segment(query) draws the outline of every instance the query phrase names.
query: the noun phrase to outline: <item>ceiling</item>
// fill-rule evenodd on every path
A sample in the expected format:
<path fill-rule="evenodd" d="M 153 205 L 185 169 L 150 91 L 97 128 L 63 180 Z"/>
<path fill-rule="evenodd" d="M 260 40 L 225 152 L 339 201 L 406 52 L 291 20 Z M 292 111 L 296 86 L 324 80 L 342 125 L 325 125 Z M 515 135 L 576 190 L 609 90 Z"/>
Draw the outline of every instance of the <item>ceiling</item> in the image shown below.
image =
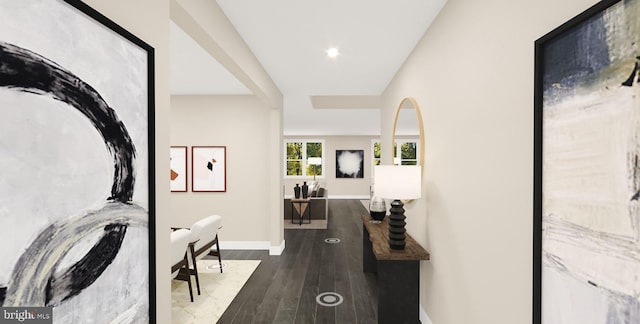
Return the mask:
<path fill-rule="evenodd" d="M 217 0 L 217 3 L 284 96 L 285 128 L 293 122 L 287 115 L 295 119 L 306 114 L 300 112 L 330 115 L 341 108 L 339 103 L 324 107 L 323 112 L 309 112 L 314 109 L 310 97 L 321 98 L 326 96 L 377 96 L 381 94 L 447 0 L 396 0 L 392 1 L 348 0 L 301 1 L 297 0 Z M 249 90 L 176 25 L 171 23 L 171 94 L 251 94 Z M 340 53 L 337 58 L 331 59 L 325 54 L 328 47 L 337 47 Z M 294 113 L 288 113 L 293 109 L 299 110 Z M 380 115 L 376 111 L 370 115 Z"/>

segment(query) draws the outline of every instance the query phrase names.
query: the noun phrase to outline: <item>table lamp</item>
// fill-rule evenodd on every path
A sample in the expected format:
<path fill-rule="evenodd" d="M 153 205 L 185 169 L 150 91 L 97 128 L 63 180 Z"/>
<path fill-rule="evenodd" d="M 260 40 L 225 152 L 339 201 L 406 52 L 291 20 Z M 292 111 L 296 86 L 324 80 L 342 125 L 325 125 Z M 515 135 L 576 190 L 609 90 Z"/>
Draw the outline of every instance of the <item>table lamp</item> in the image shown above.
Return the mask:
<path fill-rule="evenodd" d="M 317 171 L 316 167 L 322 164 L 322 158 L 320 157 L 309 157 L 307 161 L 307 164 L 313 166 L 314 176 L 314 182 L 316 177 Z"/>
<path fill-rule="evenodd" d="M 407 200 L 416 199 L 421 197 L 421 187 L 422 179 L 420 166 L 408 165 L 383 165 L 374 167 L 374 191 L 377 196 L 388 199 L 393 199 L 390 210 L 389 223 L 389 245 L 391 249 L 402 250 L 405 246 L 405 224 L 406 226 L 403 204 L 402 200 Z"/>

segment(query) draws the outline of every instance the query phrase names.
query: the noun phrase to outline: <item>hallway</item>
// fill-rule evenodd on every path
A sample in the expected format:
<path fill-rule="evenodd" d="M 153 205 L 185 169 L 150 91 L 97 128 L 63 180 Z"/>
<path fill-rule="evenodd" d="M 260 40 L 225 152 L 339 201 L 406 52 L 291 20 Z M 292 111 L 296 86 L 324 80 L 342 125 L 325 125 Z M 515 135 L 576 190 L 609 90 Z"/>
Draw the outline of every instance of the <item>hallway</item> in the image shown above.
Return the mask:
<path fill-rule="evenodd" d="M 222 316 L 218 323 L 366 323 L 377 323 L 377 291 L 374 274 L 365 274 L 362 270 L 362 230 L 361 215 L 367 212 L 359 200 L 329 200 L 329 220 L 327 229 L 285 230 L 286 249 L 281 256 L 269 256 L 267 251 L 223 250 L 222 259 L 262 259 L 261 264 Z M 335 292 L 343 298 L 341 303 L 335 306 L 323 306 L 317 303 L 316 298 L 323 292 Z M 330 296 L 324 302 L 340 303 L 340 297 Z M 333 244 L 324 242 L 328 238 L 337 238 L 341 242 Z"/>

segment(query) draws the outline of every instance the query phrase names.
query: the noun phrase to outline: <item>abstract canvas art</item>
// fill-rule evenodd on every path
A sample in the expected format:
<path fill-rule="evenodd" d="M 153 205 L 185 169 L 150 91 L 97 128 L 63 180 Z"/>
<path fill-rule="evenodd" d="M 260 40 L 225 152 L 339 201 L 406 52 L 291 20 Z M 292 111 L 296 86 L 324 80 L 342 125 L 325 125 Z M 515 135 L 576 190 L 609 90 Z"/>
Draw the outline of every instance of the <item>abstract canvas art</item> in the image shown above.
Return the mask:
<path fill-rule="evenodd" d="M 226 192 L 226 146 L 192 146 L 192 192 Z"/>
<path fill-rule="evenodd" d="M 3 173 L 0 190 L 0 307 L 51 307 L 54 323 L 109 322 L 130 323 L 155 323 L 155 252 L 154 230 L 153 139 L 153 48 L 80 1 L 38 0 L 0 0 L 0 153 L 0 167 Z"/>
<path fill-rule="evenodd" d="M 556 324 L 596 324 L 640 323 L 640 71 L 640 0 L 603 1 L 536 41 L 535 48 L 535 103 L 534 252 L 533 323 Z"/>
<path fill-rule="evenodd" d="M 364 150 L 336 150 L 336 178 L 363 178 L 364 172 Z"/>
<path fill-rule="evenodd" d="M 187 192 L 187 146 L 172 146 L 170 149 L 170 184 L 171 192 Z"/>

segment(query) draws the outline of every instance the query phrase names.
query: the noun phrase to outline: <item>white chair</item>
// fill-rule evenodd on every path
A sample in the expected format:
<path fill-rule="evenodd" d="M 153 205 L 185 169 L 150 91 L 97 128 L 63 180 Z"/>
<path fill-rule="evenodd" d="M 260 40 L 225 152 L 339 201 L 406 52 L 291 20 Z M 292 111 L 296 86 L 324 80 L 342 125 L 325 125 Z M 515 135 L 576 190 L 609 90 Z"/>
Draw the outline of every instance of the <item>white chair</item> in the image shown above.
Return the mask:
<path fill-rule="evenodd" d="M 186 281 L 188 284 L 191 302 L 194 301 L 193 297 L 190 272 L 188 267 L 187 250 L 190 241 L 192 240 L 191 231 L 187 229 L 179 229 L 171 232 L 171 265 L 172 279 Z"/>
<path fill-rule="evenodd" d="M 221 273 L 223 272 L 217 232 L 221 225 L 222 217 L 218 215 L 211 215 L 213 216 L 208 216 L 194 223 L 190 228 L 192 237 L 191 243 L 189 243 L 188 255 L 188 259 L 190 263 L 190 273 L 195 276 L 198 295 L 200 295 L 199 279 L 196 261 L 207 255 L 217 256 L 219 263 Z M 212 249 L 215 244 L 215 250 Z"/>

